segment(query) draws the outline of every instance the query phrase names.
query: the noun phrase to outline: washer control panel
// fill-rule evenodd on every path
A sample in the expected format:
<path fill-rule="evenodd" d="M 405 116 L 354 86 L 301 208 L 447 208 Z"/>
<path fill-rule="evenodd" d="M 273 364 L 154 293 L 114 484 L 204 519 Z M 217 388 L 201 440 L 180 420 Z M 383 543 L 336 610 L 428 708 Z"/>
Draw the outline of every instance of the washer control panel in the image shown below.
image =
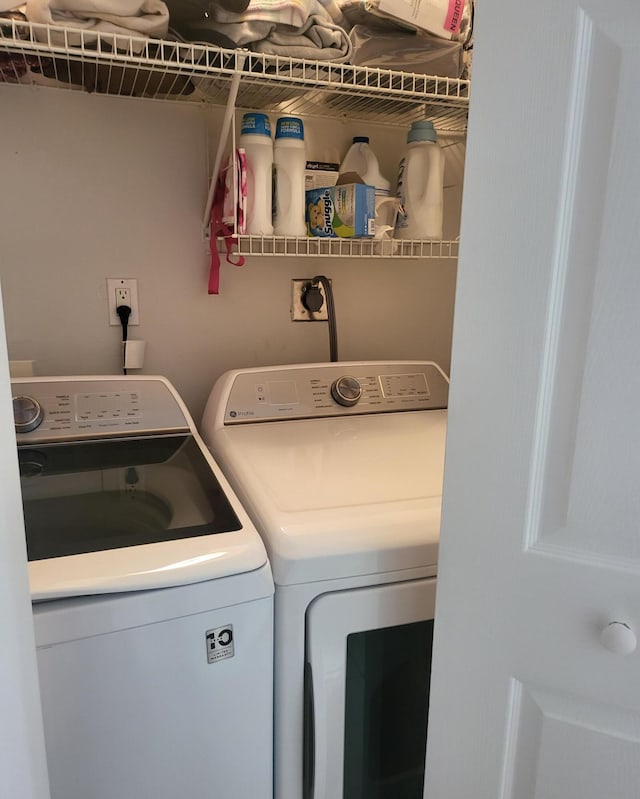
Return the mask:
<path fill-rule="evenodd" d="M 30 378 L 12 381 L 14 421 L 18 443 L 37 443 L 134 434 L 183 431 L 189 428 L 183 413 L 167 385 L 160 379 L 130 380 L 125 378 L 85 379 Z"/>
<path fill-rule="evenodd" d="M 448 395 L 448 377 L 434 362 L 398 362 L 335 363 L 265 368 L 261 370 L 240 370 L 225 374 L 216 389 L 224 404 L 224 424 L 232 424 L 283 419 L 308 418 L 397 411 L 442 409 L 447 407 Z"/>

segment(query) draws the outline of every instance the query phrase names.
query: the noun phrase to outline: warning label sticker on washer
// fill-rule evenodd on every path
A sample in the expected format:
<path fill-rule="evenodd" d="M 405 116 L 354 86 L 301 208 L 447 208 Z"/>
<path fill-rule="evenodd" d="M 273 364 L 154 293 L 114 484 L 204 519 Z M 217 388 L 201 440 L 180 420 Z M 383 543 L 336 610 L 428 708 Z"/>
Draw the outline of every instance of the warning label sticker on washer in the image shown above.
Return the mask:
<path fill-rule="evenodd" d="M 207 630 L 205 634 L 207 655 L 207 659 L 208 663 L 213 663 L 223 659 L 229 658 L 234 656 L 233 630 L 233 626 L 230 624 L 215 629 Z"/>

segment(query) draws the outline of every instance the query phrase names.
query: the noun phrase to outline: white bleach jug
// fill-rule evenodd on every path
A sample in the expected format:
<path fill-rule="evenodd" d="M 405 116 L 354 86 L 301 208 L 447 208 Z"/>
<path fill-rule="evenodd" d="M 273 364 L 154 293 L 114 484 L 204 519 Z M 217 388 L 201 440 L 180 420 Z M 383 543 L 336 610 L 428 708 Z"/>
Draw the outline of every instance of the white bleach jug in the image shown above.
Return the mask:
<path fill-rule="evenodd" d="M 375 186 L 375 217 L 376 237 L 382 237 L 389 229 L 387 209 L 392 208 L 385 202 L 390 193 L 390 182 L 381 174 L 377 158 L 371 147 L 367 136 L 357 136 L 353 138 L 352 143 L 339 168 L 339 173 L 354 172 L 358 174 L 367 185 Z"/>
<path fill-rule="evenodd" d="M 238 144 L 245 152 L 247 169 L 246 232 L 253 235 L 273 235 L 272 214 L 272 188 L 273 146 L 269 119 L 266 114 L 253 112 L 244 114 Z"/>
<path fill-rule="evenodd" d="M 444 153 L 438 144 L 436 132 L 431 121 L 422 120 L 413 123 L 407 137 L 407 149 L 400 163 L 398 174 L 397 195 L 401 204 L 401 209 L 397 216 L 394 237 L 404 239 L 441 240 L 443 233 L 443 199 Z"/>
<path fill-rule="evenodd" d="M 307 232 L 305 217 L 305 177 L 306 157 L 303 121 L 296 117 L 282 117 L 277 120 L 274 147 L 274 194 L 273 221 L 275 234 L 289 236 L 306 236 Z"/>
<path fill-rule="evenodd" d="M 361 177 L 365 184 L 375 186 L 377 195 L 382 194 L 388 196 L 390 188 L 390 182 L 381 174 L 377 158 L 369 143 L 369 136 L 355 136 L 353 142 L 339 167 L 339 173 L 355 172 Z"/>

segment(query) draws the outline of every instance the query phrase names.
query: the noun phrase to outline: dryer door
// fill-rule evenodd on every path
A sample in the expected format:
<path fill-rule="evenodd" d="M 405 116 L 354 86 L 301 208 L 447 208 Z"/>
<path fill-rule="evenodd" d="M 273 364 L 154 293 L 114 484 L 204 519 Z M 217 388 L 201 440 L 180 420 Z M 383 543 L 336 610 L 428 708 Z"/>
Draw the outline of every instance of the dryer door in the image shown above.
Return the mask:
<path fill-rule="evenodd" d="M 305 694 L 305 797 L 328 796 L 345 799 L 389 799 L 400 796 L 410 799 L 422 799 L 436 581 L 432 578 L 325 594 L 314 601 L 307 612 Z"/>

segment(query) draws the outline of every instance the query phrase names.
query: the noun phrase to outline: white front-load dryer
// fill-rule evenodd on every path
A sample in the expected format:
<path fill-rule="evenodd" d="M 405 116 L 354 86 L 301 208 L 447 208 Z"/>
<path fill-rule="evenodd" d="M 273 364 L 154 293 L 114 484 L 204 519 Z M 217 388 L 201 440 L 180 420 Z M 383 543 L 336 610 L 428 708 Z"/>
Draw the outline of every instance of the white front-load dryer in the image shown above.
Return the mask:
<path fill-rule="evenodd" d="M 269 799 L 272 795 L 272 734 L 273 580 L 263 544 L 248 516 L 200 438 L 181 399 L 164 377 L 36 377 L 12 382 L 44 728 L 52 799 L 168 799 L 215 796 Z"/>
<path fill-rule="evenodd" d="M 397 362 L 313 364 L 238 370 L 222 376 L 212 390 L 201 425 L 203 436 L 251 516 L 266 545 L 275 581 L 275 798 L 284 799 L 422 799 L 448 395 L 448 377 L 433 362 Z"/>

